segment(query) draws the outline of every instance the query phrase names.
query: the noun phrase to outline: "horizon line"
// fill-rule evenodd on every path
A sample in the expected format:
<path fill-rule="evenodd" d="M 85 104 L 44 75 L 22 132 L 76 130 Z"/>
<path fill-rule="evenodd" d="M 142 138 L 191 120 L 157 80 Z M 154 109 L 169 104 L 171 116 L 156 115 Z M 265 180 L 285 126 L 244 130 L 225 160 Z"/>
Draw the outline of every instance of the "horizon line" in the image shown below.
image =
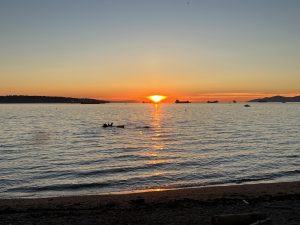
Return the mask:
<path fill-rule="evenodd" d="M 173 103 L 177 100 L 184 101 L 188 101 L 191 103 L 205 103 L 209 101 L 217 101 L 221 103 L 232 102 L 234 101 L 239 102 L 246 102 L 257 99 L 272 97 L 276 96 L 289 97 L 295 97 L 300 96 L 300 93 L 284 93 L 282 94 L 276 93 L 222 93 L 202 93 L 201 95 L 193 96 L 173 96 L 169 95 L 168 100 L 160 102 L 160 104 L 169 103 Z M 8 94 L 0 96 L 1 97 L 12 96 L 45 97 L 61 97 L 66 98 L 87 99 L 102 100 L 111 102 L 112 103 L 140 103 L 145 104 L 149 103 L 154 104 L 148 100 L 146 96 L 144 97 L 137 97 L 134 99 L 125 98 L 127 99 L 116 98 L 88 97 L 65 96 L 55 95 L 39 95 L 17 94 Z"/>

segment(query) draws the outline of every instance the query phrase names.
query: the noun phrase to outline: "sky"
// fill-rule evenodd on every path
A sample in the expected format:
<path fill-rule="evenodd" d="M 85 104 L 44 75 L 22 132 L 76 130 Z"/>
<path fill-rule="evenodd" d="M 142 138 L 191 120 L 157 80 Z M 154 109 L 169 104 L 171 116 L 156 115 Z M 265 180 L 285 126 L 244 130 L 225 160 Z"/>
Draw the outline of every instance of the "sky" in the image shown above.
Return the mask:
<path fill-rule="evenodd" d="M 113 100 L 141 100 L 151 94 L 161 94 L 169 96 L 169 101 L 176 99 L 198 101 L 215 99 L 222 100 L 246 100 L 254 97 L 267 96 L 278 94 L 290 96 L 300 94 L 300 1 L 296 0 L 218 0 L 192 0 L 60 0 L 0 0 L 0 95 L 21 94 L 84 97 Z"/>

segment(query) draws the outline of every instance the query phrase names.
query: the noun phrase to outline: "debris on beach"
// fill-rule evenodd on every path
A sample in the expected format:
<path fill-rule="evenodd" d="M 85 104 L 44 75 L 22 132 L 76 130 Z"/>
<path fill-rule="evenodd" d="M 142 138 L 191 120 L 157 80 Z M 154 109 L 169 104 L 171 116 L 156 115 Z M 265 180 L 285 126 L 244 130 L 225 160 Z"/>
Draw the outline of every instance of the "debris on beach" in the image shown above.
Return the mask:
<path fill-rule="evenodd" d="M 216 215 L 212 217 L 211 222 L 212 225 L 252 225 L 265 224 L 270 221 L 270 217 L 269 219 L 266 214 L 260 213 L 242 213 L 240 214 L 230 214 Z"/>
<path fill-rule="evenodd" d="M 247 204 L 248 206 L 249 204 L 249 202 L 245 200 L 243 200 L 243 203 Z"/>

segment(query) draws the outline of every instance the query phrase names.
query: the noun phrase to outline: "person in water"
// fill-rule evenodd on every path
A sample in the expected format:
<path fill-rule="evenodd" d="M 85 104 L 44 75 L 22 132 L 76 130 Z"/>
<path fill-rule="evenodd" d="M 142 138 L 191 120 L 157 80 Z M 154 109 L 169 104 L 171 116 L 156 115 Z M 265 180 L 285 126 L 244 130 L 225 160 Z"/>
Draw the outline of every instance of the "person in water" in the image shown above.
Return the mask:
<path fill-rule="evenodd" d="M 102 127 L 106 128 L 107 127 L 112 127 L 113 126 L 113 122 L 111 123 L 104 123 Z"/>

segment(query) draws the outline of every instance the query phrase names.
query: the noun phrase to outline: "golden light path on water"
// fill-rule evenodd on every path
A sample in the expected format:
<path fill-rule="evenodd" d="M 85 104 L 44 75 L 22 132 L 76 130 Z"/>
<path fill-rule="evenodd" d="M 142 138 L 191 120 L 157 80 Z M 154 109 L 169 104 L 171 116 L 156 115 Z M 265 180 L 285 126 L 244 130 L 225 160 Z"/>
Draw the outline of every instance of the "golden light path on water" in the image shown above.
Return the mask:
<path fill-rule="evenodd" d="M 143 157 L 144 156 L 150 157 L 153 158 L 146 163 L 146 164 L 151 165 L 158 165 L 162 164 L 167 163 L 167 160 L 161 158 L 167 154 L 163 150 L 167 148 L 163 142 L 162 133 L 161 120 L 162 114 L 161 116 L 161 111 L 160 104 L 157 103 L 153 105 L 152 117 L 151 122 L 151 126 L 154 130 L 153 134 L 149 137 L 151 141 L 153 144 L 149 150 L 148 152 L 144 153 Z M 149 173 L 149 172 L 145 174 L 145 177 L 152 176 L 158 176 L 156 177 L 162 176 L 168 172 L 161 170 L 154 170 Z M 154 191 L 158 191 L 167 190 L 164 188 L 156 187 L 158 188 L 151 188 L 150 190 Z M 148 189 L 144 189 L 143 191 L 149 191 Z"/>

